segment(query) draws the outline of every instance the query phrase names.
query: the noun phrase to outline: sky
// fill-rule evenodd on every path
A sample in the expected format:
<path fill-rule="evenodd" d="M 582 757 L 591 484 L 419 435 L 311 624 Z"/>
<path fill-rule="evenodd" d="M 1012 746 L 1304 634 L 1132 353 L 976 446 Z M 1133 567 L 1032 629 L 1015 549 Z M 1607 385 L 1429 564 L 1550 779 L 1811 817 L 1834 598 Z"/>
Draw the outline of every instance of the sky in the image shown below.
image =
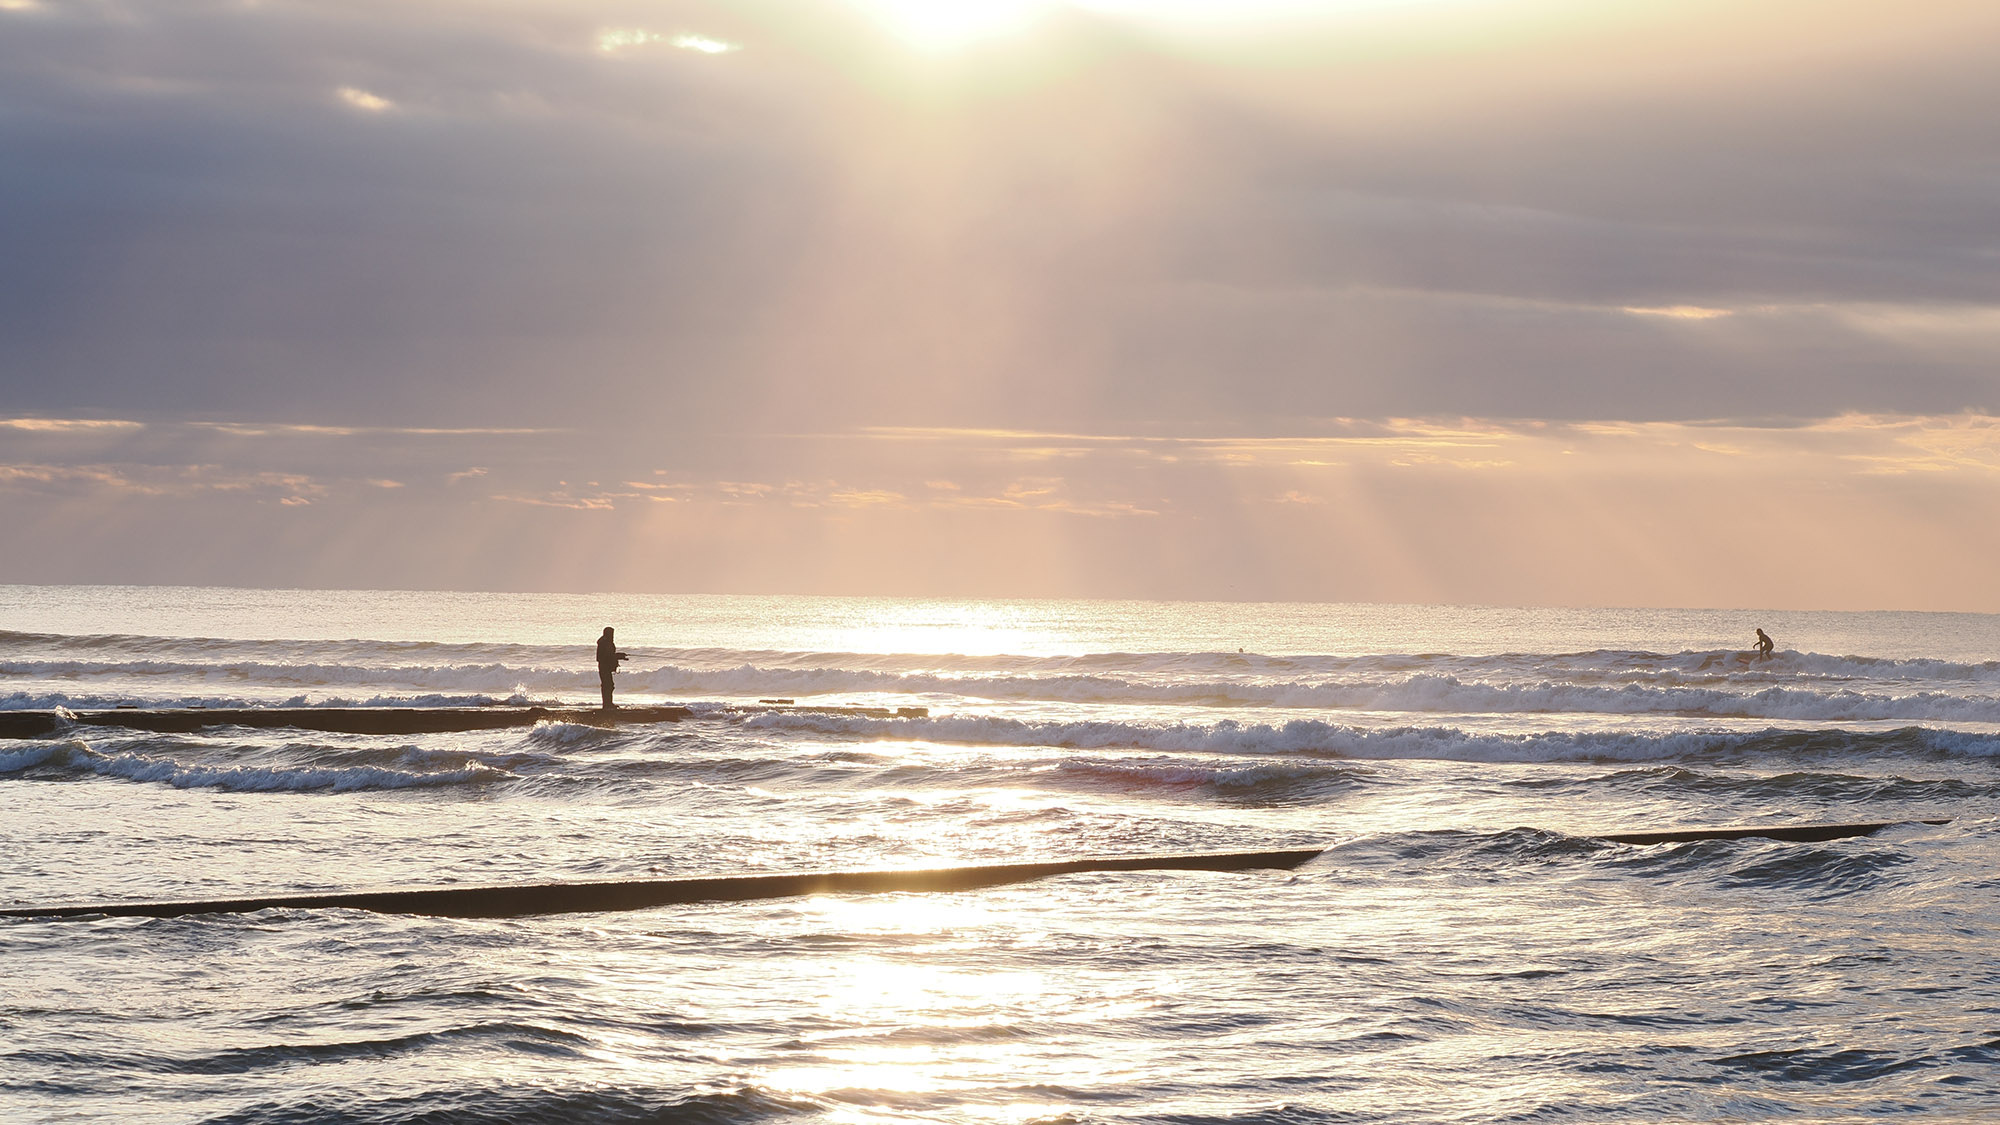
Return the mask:
<path fill-rule="evenodd" d="M 1984 2 L 1480 0 L 657 0 L 0 0 L 0 582 L 2000 611 L 2000 7 Z"/>

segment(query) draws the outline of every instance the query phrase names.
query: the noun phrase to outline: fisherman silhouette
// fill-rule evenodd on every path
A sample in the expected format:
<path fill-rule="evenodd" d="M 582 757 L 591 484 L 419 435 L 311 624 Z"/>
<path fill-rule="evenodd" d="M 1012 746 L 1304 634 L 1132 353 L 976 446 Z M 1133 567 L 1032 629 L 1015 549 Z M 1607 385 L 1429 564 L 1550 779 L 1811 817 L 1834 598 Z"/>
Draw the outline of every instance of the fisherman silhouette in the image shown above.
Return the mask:
<path fill-rule="evenodd" d="M 1760 627 L 1755 629 L 1758 640 L 1755 646 L 1758 654 L 1757 659 L 1762 660 L 1769 659 L 1774 649 L 1774 641 Z"/>
<path fill-rule="evenodd" d="M 596 655 L 602 699 L 602 710 L 609 711 L 615 709 L 613 698 L 613 681 L 619 662 L 630 659 L 628 654 L 616 650 L 613 627 L 606 626 L 596 645 Z"/>

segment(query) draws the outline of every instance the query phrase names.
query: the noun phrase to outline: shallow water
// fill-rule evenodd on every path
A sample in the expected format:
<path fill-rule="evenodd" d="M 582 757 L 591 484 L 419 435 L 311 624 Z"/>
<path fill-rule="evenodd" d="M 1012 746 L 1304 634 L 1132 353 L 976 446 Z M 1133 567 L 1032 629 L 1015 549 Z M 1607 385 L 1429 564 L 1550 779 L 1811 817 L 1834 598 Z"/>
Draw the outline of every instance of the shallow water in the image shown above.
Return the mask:
<path fill-rule="evenodd" d="M 1 903 L 214 897 L 268 891 L 985 862 L 1117 853 L 1326 846 L 1298 872 L 1092 874 L 957 894 L 824 897 L 492 922 L 300 910 L 162 920 L 0 921 L 0 1119 L 211 1121 L 1584 1121 L 1985 1119 L 2000 1085 L 2000 845 L 2000 619 L 1979 615 L 1500 610 L 1422 607 L 530 596 L 0 587 L 0 704 L 14 708 L 594 700 L 589 644 L 610 623 L 633 658 L 619 690 L 628 702 L 795 700 L 930 707 L 928 719 L 702 713 L 688 722 L 605 730 L 581 725 L 397 738 L 223 728 L 188 737 L 81 727 L 59 739 L 0 743 Z M 1708 824 L 1942 819 L 1821 845 L 1750 840 L 1641 847 L 1594 842 L 1589 833 Z M 1746 662 L 1737 648 L 1758 624 L 1779 639 L 1777 658 Z"/>

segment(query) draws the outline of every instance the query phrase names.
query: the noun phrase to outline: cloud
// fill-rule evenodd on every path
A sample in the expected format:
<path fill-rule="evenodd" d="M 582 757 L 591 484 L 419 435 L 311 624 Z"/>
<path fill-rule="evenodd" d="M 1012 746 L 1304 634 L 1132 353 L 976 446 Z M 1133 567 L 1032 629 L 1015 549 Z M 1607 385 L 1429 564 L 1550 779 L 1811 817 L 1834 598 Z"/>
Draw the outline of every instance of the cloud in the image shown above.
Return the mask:
<path fill-rule="evenodd" d="M 901 493 L 885 489 L 834 488 L 825 495 L 828 503 L 844 507 L 898 507 L 907 505 L 907 498 Z"/>
<path fill-rule="evenodd" d="M 148 497 L 172 497 L 211 493 L 283 493 L 282 503 L 306 503 L 305 497 L 325 494 L 325 486 L 304 475 L 266 471 L 240 472 L 212 465 L 52 464 L 15 464 L 0 464 L 0 490 L 40 493 L 96 493 Z"/>
<path fill-rule="evenodd" d="M 335 91 L 336 97 L 344 104 L 355 109 L 370 113 L 382 113 L 396 108 L 395 103 L 374 93 L 353 87 L 342 87 Z"/>
<path fill-rule="evenodd" d="M 635 48 L 666 41 L 666 37 L 655 32 L 632 28 L 603 29 L 597 36 L 597 48 L 601 53 L 615 54 Z"/>
<path fill-rule="evenodd" d="M 740 46 L 697 34 L 682 34 L 674 37 L 672 42 L 675 47 L 704 54 L 723 54 L 741 50 Z"/>
<path fill-rule="evenodd" d="M 1781 25 L 1771 8 L 1623 14 L 1597 25 L 1537 20 L 1568 8 L 1540 1 L 1480 15 L 1504 31 L 1480 51 L 1430 44 L 1399 17 L 1274 21 L 1209 41 L 1133 35 L 1118 10 L 1051 20 L 995 57 L 1026 68 L 1005 88 L 973 57 L 943 75 L 913 68 L 867 19 L 776 4 L 681 6 L 683 30 L 634 28 L 609 3 L 529 8 L 514 16 L 427 4 L 239 6 L 188 2 L 152 5 L 142 26 L 92 7 L 16 24 L 0 51 L 11 112 L 0 138 L 17 155 L 0 203 L 25 218 L 0 271 L 0 329 L 11 347 L 7 391 L 39 414 L 116 401 L 148 416 L 305 413 L 351 425 L 494 425 L 677 434 L 884 417 L 1036 428 L 1225 416 L 1504 414 L 1655 418 L 1995 407 L 1993 377 L 1964 351 L 1995 336 L 1989 325 L 1946 334 L 1812 309 L 1993 305 L 1990 266 L 1968 251 L 1997 218 L 1977 157 L 1995 144 L 1977 105 L 2000 85 L 1969 44 L 1977 12 L 1918 4 L 1892 38 L 1870 39 L 1866 9 L 1839 3 L 1809 25 Z M 422 108 L 424 139 L 326 110 L 327 89 L 344 109 Z M 699 57 L 701 43 L 754 46 L 719 69 Z M 674 44 L 633 68 L 603 56 Z M 1073 67 L 1032 68 L 1036 52 L 1072 52 Z"/>
<path fill-rule="evenodd" d="M 1624 307 L 1621 311 L 1632 315 L 1660 317 L 1683 320 L 1709 320 L 1735 315 L 1734 310 L 1711 308 L 1689 305 L 1675 305 L 1671 306 L 1646 308 L 1630 306 Z"/>
<path fill-rule="evenodd" d="M 611 511 L 616 507 L 615 498 L 603 496 L 576 496 L 563 491 L 543 495 L 495 494 L 492 499 L 502 502 L 535 506 L 559 508 L 582 511 Z"/>
<path fill-rule="evenodd" d="M 340 426 L 300 423 L 192 421 L 185 425 L 240 437 L 316 437 L 339 438 L 367 435 L 416 438 L 443 437 L 479 437 L 540 435 L 564 432 L 530 427 L 483 427 L 475 428 L 384 426 Z M 91 423 L 95 425 L 136 426 L 140 423 Z"/>
<path fill-rule="evenodd" d="M 129 420 L 97 419 L 17 418 L 0 419 L 0 428 L 39 433 L 80 433 L 93 434 L 142 429 L 145 423 Z"/>
<path fill-rule="evenodd" d="M 881 560 L 911 543 L 953 537 L 908 556 L 1015 583 L 1010 551 L 1071 560 L 1047 588 L 1092 586 L 1096 572 L 1172 591 L 1203 588 L 1464 598 L 1610 588 L 1531 576 L 1549 568 L 1521 542 L 1561 542 L 1570 517 L 1633 526 L 1643 516 L 1711 545 L 1758 524 L 1760 496 L 1782 496 L 1799 512 L 1847 489 L 1888 527 L 1915 518 L 1969 552 L 1948 501 L 1985 495 L 2000 407 L 1992 6 L 1919 0 L 1887 15 L 1878 4 L 1308 6 L 1207 23 L 1132 5 L 1052 6 L 1020 33 L 968 44 L 948 67 L 850 4 L 693 0 L 639 13 L 599 0 L 500 6 L 158 0 L 157 4 L 0 4 L 0 425 L 8 508 L 51 575 L 127 556 L 163 532 L 125 509 L 120 541 L 62 522 L 63 503 L 144 493 L 227 541 L 242 512 L 323 530 L 322 546 L 372 525 L 408 535 L 413 552 L 487 545 L 417 582 L 536 583 L 532 569 L 501 569 L 496 542 L 615 535 L 689 546 L 716 574 L 798 588 L 821 542 L 855 583 L 903 573 Z M 1275 560 L 1345 550 L 1339 533 L 1381 543 L 1379 558 L 1329 569 L 1324 584 Z M 1520 568 L 1517 587 L 1442 560 L 1483 554 Z M 273 558 L 266 578 L 291 585 L 322 563 L 300 552 Z M 1436 540 L 1413 513 L 1464 522 L 1475 550 Z M 389 562 L 330 553 L 355 574 L 386 582 Z M 1597 561 L 1678 588 L 1604 544 Z M 506 567 L 569 566 L 554 545 Z"/>
<path fill-rule="evenodd" d="M 822 470 L 763 479 L 612 471 L 637 454 L 607 446 L 582 455 L 562 445 L 471 470 L 434 467 L 470 443 L 522 441 L 517 435 L 460 436 L 436 452 L 427 436 L 316 432 L 291 442 L 244 438 L 196 425 L 125 430 L 113 450 L 154 456 L 154 461 L 92 459 L 106 448 L 82 435 L 0 429 L 0 513 L 19 532 L 0 545 L 0 563 L 20 580 L 309 582 L 528 588 L 802 589 L 857 593 L 1197 596 L 1341 599 L 1642 604 L 1758 604 L 1979 605 L 1986 522 L 1923 515 L 1978 510 L 2000 499 L 2000 420 L 1991 415 L 1851 414 L 1812 419 L 1575 422 L 1461 417 L 1320 420 L 1276 436 L 1160 431 L 1140 434 L 982 430 L 976 438 L 940 430 L 752 439 L 736 451 L 742 464 Z M 1057 437 L 1076 453 L 1055 472 L 1027 470 L 1011 448 L 1041 448 Z M 1829 526 L 1881 528 L 1882 533 L 1822 551 L 1818 539 Z M 387 537 L 412 549 L 367 557 L 337 546 Z M 1921 533 L 1928 550 L 1914 563 L 1898 542 Z M 331 471 L 299 472 L 301 447 Z M 12 457 L 9 443 L 68 459 Z M 1783 559 L 1814 558 L 1806 577 Z M 1729 568 L 1700 565 L 1703 557 L 1732 557 Z"/>

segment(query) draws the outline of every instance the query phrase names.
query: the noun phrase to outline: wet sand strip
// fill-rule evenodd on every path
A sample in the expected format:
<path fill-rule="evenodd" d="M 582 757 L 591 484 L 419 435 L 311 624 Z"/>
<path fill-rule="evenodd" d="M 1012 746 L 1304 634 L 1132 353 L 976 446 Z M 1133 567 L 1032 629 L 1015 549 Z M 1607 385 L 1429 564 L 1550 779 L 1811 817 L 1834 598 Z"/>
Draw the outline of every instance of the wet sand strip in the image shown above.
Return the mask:
<path fill-rule="evenodd" d="M 571 883 L 281 895 L 208 901 L 90 904 L 0 909 L 0 917 L 57 917 L 102 916 L 173 917 L 192 914 L 239 913 L 271 909 L 355 909 L 391 913 L 464 918 L 501 918 L 548 914 L 634 910 L 669 905 L 726 902 L 839 893 L 922 892 L 960 891 L 1030 881 L 1057 875 L 1103 871 L 1176 870 L 1234 871 L 1294 868 L 1322 853 L 1320 847 L 1279 851 L 1106 857 L 1047 862 L 965 866 L 917 870 L 878 870 Z"/>
<path fill-rule="evenodd" d="M 548 706 L 230 708 L 120 709 L 71 712 L 47 710 L 0 711 L 0 738 L 54 738 L 78 725 L 169 733 L 189 733 L 221 726 L 279 728 L 359 734 L 397 735 L 462 732 L 530 726 L 546 721 L 606 726 L 684 721 L 691 718 L 792 712 L 878 718 L 924 718 L 929 713 L 924 707 L 883 708 L 828 706 L 703 704 L 698 706 L 620 706 L 609 713 L 595 708 Z"/>

